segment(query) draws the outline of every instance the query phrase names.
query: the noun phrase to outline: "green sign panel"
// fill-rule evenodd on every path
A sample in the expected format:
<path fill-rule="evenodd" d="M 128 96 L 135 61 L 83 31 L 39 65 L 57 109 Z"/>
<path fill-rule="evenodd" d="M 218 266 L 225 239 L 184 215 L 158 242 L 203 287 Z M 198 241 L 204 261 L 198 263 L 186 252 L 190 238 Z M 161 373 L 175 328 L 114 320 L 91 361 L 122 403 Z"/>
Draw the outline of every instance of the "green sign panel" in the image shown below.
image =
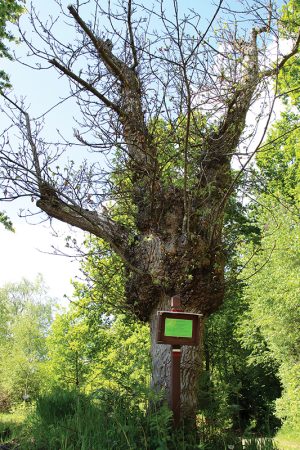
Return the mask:
<path fill-rule="evenodd" d="M 182 319 L 172 318 L 166 318 L 165 321 L 165 336 L 172 337 L 192 338 L 193 324 L 193 320 Z"/>

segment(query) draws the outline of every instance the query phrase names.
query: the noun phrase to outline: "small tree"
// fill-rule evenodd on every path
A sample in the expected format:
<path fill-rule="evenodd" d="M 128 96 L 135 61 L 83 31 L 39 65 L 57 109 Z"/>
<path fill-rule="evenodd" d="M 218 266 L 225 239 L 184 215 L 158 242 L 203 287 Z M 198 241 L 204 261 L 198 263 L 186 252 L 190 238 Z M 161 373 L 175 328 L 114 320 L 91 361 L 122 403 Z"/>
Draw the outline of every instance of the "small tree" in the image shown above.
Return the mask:
<path fill-rule="evenodd" d="M 91 339 L 87 324 L 79 320 L 76 320 L 76 316 L 71 312 L 62 313 L 56 316 L 52 324 L 51 330 L 47 339 L 48 354 L 49 358 L 46 367 L 51 385 L 80 390 L 84 384 L 86 376 L 92 368 L 93 359 L 90 355 L 89 347 L 91 346 Z"/>
<path fill-rule="evenodd" d="M 39 276 L 33 284 L 25 279 L 18 283 L 8 283 L 0 289 L 1 321 L 0 334 L 0 393 L 5 393 L 10 402 L 21 402 L 25 399 L 33 398 L 37 395 L 43 382 L 42 375 L 42 366 L 47 354 L 46 343 L 46 336 L 50 326 L 51 316 L 51 306 L 42 280 Z"/>
<path fill-rule="evenodd" d="M 274 5 L 269 2 L 244 1 L 234 10 L 220 1 L 207 25 L 203 26 L 200 14 L 193 10 L 180 14 L 178 0 L 173 0 L 166 8 L 163 0 L 157 0 L 150 9 L 133 0 L 117 2 L 115 6 L 94 1 L 68 6 L 66 11 L 58 1 L 63 19 L 75 26 L 76 36 L 71 42 L 62 42 L 56 35 L 56 18 L 43 25 L 33 8 L 31 16 L 36 38 L 32 43 L 22 34 L 29 48 L 29 56 L 39 59 L 34 68 L 54 68 L 70 82 L 71 96 L 76 99 L 82 114 L 74 145 L 108 156 L 108 164 L 88 164 L 86 160 L 76 169 L 72 159 L 62 170 L 57 161 L 62 152 L 73 143 L 64 141 L 52 146 L 40 137 L 41 123 L 32 121 L 24 106 L 5 96 L 14 115 L 13 120 L 20 130 L 22 142 L 17 149 L 5 141 L 1 149 L 1 181 L 3 197 L 10 200 L 25 195 L 30 196 L 44 213 L 102 238 L 122 260 L 126 269 L 127 285 L 126 291 L 127 305 L 139 320 L 150 321 L 152 340 L 153 384 L 158 388 L 169 389 L 169 348 L 156 343 L 156 310 L 168 308 L 170 295 L 180 294 L 185 308 L 208 316 L 222 304 L 225 289 L 224 274 L 226 255 L 222 237 L 224 210 L 231 192 L 262 141 L 251 152 L 248 147 L 257 124 L 266 109 L 264 101 L 254 124 L 246 128 L 246 117 L 254 102 L 265 93 L 269 78 L 276 79 L 283 66 L 298 50 L 300 35 L 291 31 L 292 49 L 286 56 L 278 54 L 275 58 L 269 48 L 278 46 L 280 18 Z M 196 404 L 196 385 L 201 364 L 199 348 L 184 348 L 182 364 L 182 403 L 184 416 L 194 416 Z M 230 162 L 234 155 L 244 158 L 241 171 L 233 176 Z M 118 208 L 107 207 L 106 200 L 117 202 Z M 36 44 L 39 36 L 43 45 Z"/>

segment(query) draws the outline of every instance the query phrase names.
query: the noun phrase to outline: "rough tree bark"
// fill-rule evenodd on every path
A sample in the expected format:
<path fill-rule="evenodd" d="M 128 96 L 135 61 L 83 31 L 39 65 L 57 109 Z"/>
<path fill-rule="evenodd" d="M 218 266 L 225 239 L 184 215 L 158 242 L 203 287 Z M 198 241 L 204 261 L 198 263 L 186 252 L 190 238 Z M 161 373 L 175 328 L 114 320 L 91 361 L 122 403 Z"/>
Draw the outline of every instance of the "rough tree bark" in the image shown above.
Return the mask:
<path fill-rule="evenodd" d="M 116 134 L 122 137 L 119 147 L 123 153 L 123 170 L 130 182 L 127 194 L 133 226 L 114 219 L 110 211 L 104 208 L 91 210 L 90 194 L 86 189 L 85 198 L 71 195 L 69 180 L 61 178 L 61 183 L 55 182 L 47 170 L 47 163 L 36 134 L 32 130 L 32 123 L 26 111 L 6 96 L 7 100 L 25 117 L 22 130 L 31 150 L 31 164 L 17 158 L 14 163 L 10 150 L 3 146 L 1 153 L 2 167 L 7 179 L 15 178 L 14 193 L 19 188 L 37 198 L 37 206 L 49 216 L 77 227 L 105 240 L 122 259 L 127 269 L 127 303 L 138 319 L 150 322 L 152 339 L 153 384 L 157 387 L 169 390 L 170 347 L 156 344 L 156 310 L 169 308 L 170 296 L 180 294 L 184 309 L 207 316 L 218 309 L 224 298 L 224 272 L 226 257 L 222 237 L 225 206 L 236 181 L 231 172 L 231 159 L 237 150 L 245 128 L 246 116 L 259 88 L 267 77 L 276 76 L 287 60 L 298 50 L 300 36 L 296 36 L 292 51 L 269 67 L 259 61 L 262 48 L 258 41 L 268 34 L 273 19 L 272 12 L 267 8 L 269 15 L 241 41 L 234 32 L 222 43 L 228 46 L 228 52 L 216 50 L 206 42 L 206 33 L 200 33 L 184 48 L 181 25 L 178 14 L 178 4 L 174 1 L 175 19 L 170 26 L 162 9 L 160 15 L 168 35 L 169 49 L 165 60 L 169 65 L 170 75 L 163 87 L 165 92 L 162 104 L 167 110 L 171 101 L 167 99 L 168 82 L 174 88 L 173 79 L 177 76 L 180 95 L 177 119 L 170 113 L 170 136 L 176 134 L 176 122 L 184 121 L 184 132 L 169 145 L 181 152 L 182 165 L 178 170 L 178 178 L 182 177 L 182 183 L 173 181 L 172 176 L 166 177 L 161 156 L 163 149 L 155 132 L 155 122 L 161 110 L 156 109 L 152 119 L 145 111 L 149 87 L 141 76 L 142 54 L 148 51 L 136 37 L 133 24 L 133 2 L 129 0 L 126 8 L 125 23 L 127 27 L 124 57 L 118 56 L 111 42 L 92 28 L 91 24 L 83 19 L 75 6 L 69 6 L 68 10 L 83 38 L 84 46 L 104 69 L 111 83 L 106 91 L 101 91 L 97 84 L 101 74 L 86 78 L 72 66 L 71 58 L 67 61 L 63 52 L 58 56 L 53 44 L 51 53 L 42 56 L 75 86 L 78 92 L 87 92 L 91 101 L 103 105 L 112 115 Z M 196 390 L 201 361 L 200 348 L 185 348 L 182 359 L 182 405 L 184 418 L 193 416 L 197 405 Z M 197 106 L 197 96 L 206 90 L 209 80 L 213 80 L 210 95 L 218 95 L 213 101 L 217 120 L 206 119 L 202 130 L 198 127 L 199 114 L 206 116 L 203 99 L 201 112 Z M 197 86 L 193 85 L 193 76 L 204 67 L 205 74 Z M 208 49 L 213 53 L 210 70 L 206 62 L 209 58 Z M 7 192 L 12 182 L 5 183 L 2 176 L 2 185 Z M 176 57 L 171 58 L 170 49 L 176 47 Z M 201 55 L 203 60 L 200 64 L 199 53 L 201 46 L 206 48 Z M 81 143 L 87 144 L 82 136 L 77 136 Z M 37 53 L 36 49 L 29 43 L 32 52 Z M 163 58 L 158 56 L 159 65 Z M 27 188 L 21 183 L 27 181 Z"/>

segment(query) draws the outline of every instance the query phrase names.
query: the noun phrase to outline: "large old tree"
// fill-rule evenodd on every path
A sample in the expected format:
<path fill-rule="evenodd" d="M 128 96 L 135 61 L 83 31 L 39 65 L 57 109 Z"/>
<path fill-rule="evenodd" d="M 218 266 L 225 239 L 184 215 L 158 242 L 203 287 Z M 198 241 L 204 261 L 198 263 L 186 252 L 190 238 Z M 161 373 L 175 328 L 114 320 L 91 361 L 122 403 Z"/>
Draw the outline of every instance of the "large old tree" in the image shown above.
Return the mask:
<path fill-rule="evenodd" d="M 170 295 L 181 294 L 184 309 L 208 315 L 220 306 L 224 297 L 226 253 L 222 239 L 224 210 L 242 172 L 262 142 L 262 136 L 251 145 L 259 119 L 267 128 L 268 120 L 262 120 L 271 111 L 276 93 L 276 79 L 283 66 L 298 50 L 299 36 L 291 33 L 290 51 L 281 55 L 278 47 L 279 37 L 284 27 L 272 2 L 262 0 L 237 2 L 232 9 L 221 0 L 206 21 L 193 9 L 180 14 L 181 2 L 157 0 L 150 6 L 143 6 L 135 0 L 119 0 L 118 4 L 103 6 L 104 2 L 92 0 L 65 7 L 57 0 L 61 19 L 50 19 L 44 26 L 33 8 L 30 18 L 35 31 L 33 41 L 22 35 L 30 51 L 26 63 L 40 69 L 51 67 L 70 82 L 71 96 L 76 99 L 81 118 L 74 133 L 74 142 L 66 142 L 62 136 L 52 145 L 41 137 L 41 123 L 30 119 L 30 111 L 8 93 L 4 93 L 14 123 L 19 129 L 22 142 L 15 144 L 5 138 L 1 150 L 1 183 L 4 199 L 9 200 L 26 195 L 36 200 L 36 204 L 46 215 L 75 226 L 105 240 L 122 259 L 127 271 L 127 305 L 136 317 L 151 324 L 153 369 L 153 385 L 169 389 L 169 347 L 155 344 L 156 310 L 169 308 Z M 184 348 L 182 363 L 182 404 L 185 417 L 193 414 L 196 407 L 196 387 L 200 364 L 200 349 Z M 88 159 L 77 165 L 79 149 L 94 151 L 97 156 L 89 166 Z M 77 33 L 67 39 L 57 27 L 60 21 L 72 26 Z M 242 158 L 240 173 L 231 171 L 231 163 L 234 156 Z M 69 155 L 63 168 L 57 162 L 64 150 Z"/>

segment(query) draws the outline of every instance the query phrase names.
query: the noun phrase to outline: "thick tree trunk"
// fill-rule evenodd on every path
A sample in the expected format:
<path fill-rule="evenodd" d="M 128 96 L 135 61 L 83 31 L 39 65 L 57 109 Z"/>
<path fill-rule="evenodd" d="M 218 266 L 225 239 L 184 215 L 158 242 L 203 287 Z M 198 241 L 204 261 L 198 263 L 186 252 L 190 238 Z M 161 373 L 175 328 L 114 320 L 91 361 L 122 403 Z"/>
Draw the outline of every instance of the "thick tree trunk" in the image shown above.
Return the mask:
<path fill-rule="evenodd" d="M 171 345 L 156 344 L 157 330 L 157 311 L 162 310 L 170 310 L 170 297 L 163 295 L 160 301 L 156 308 L 152 312 L 150 321 L 151 333 L 152 378 L 152 387 L 157 391 L 162 391 L 164 398 L 168 401 L 169 407 L 171 404 L 171 387 L 170 383 L 171 365 Z M 202 359 L 201 354 L 202 338 L 198 347 L 186 346 L 182 346 L 181 367 L 181 415 L 184 420 L 194 421 L 197 408 L 197 400 L 198 382 L 201 371 Z M 200 313 L 200 311 L 191 311 Z"/>

